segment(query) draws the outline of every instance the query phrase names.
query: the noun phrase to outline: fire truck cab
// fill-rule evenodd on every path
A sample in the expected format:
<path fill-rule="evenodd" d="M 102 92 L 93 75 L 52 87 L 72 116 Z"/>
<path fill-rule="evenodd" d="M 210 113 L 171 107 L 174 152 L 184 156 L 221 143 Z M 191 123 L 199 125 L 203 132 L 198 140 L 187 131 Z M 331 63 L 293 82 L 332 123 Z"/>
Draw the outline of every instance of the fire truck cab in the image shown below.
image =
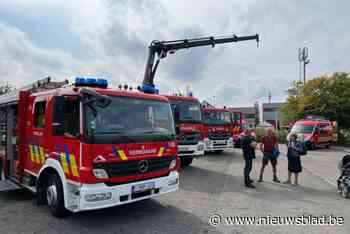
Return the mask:
<path fill-rule="evenodd" d="M 231 113 L 225 108 L 204 108 L 203 111 L 204 138 L 205 146 L 205 152 L 212 151 L 217 153 L 221 153 L 225 150 L 233 148 L 232 127 L 232 122 Z"/>
<path fill-rule="evenodd" d="M 0 167 L 3 180 L 28 189 L 37 195 L 38 204 L 47 204 L 53 216 L 64 216 L 68 211 L 75 212 L 104 208 L 141 200 L 178 190 L 179 178 L 177 170 L 180 164 L 177 155 L 177 146 L 171 109 L 168 99 L 162 96 L 147 94 L 124 87 L 117 89 L 107 88 L 107 81 L 102 79 L 90 79 L 77 78 L 74 86 L 52 82 L 49 78 L 38 82 L 32 87 L 22 89 L 6 95 L 0 96 L 1 130 Z"/>
<path fill-rule="evenodd" d="M 197 156 L 204 155 L 204 145 L 202 133 L 203 131 L 202 116 L 200 102 L 195 98 L 191 96 L 184 96 L 166 95 L 170 102 L 172 107 L 176 128 L 176 132 L 178 144 L 178 156 L 180 157 L 182 165 L 188 165 L 192 163 L 193 157 Z"/>

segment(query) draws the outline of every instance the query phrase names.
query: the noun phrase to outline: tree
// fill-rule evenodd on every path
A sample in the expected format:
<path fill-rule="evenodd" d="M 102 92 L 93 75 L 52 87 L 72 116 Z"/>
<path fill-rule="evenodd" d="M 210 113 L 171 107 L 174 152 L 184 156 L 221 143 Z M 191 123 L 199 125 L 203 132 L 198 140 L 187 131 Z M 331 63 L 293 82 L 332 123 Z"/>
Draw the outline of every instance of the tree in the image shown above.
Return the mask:
<path fill-rule="evenodd" d="M 309 114 L 323 116 L 333 121 L 337 121 L 340 128 L 350 128 L 350 73 L 335 73 L 331 76 L 324 75 L 308 81 L 304 86 L 298 82 L 294 82 L 292 86 L 288 91 L 288 96 L 287 103 L 283 106 L 282 111 L 284 118 L 289 122 L 295 121 Z"/>

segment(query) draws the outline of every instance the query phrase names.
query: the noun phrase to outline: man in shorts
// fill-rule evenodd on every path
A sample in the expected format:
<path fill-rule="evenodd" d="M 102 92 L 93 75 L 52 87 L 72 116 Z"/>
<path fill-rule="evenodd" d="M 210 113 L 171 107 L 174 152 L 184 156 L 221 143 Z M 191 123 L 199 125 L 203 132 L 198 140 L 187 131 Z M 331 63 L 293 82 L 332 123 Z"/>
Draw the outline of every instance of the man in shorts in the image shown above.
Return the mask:
<path fill-rule="evenodd" d="M 277 176 L 277 168 L 276 170 L 277 162 L 277 157 L 273 154 L 273 150 L 278 148 L 278 144 L 277 139 L 274 134 L 272 129 L 267 129 L 267 134 L 263 137 L 261 141 L 260 148 L 263 154 L 262 167 L 260 172 L 260 176 L 258 182 L 263 182 L 263 178 L 264 170 L 269 161 L 270 162 L 272 166 L 273 174 L 273 181 L 277 183 L 281 183 Z"/>

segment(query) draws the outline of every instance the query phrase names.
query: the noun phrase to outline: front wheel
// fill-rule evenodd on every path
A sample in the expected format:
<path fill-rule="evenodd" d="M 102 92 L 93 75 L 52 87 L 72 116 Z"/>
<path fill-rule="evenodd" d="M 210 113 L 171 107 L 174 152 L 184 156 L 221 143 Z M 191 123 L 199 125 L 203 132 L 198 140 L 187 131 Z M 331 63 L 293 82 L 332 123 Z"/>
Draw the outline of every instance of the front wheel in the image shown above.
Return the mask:
<path fill-rule="evenodd" d="M 63 186 L 60 177 L 56 174 L 51 174 L 49 178 L 48 184 L 46 190 L 46 198 L 48 206 L 53 216 L 58 217 L 63 217 L 67 215 L 68 213 L 64 206 L 64 199 Z"/>

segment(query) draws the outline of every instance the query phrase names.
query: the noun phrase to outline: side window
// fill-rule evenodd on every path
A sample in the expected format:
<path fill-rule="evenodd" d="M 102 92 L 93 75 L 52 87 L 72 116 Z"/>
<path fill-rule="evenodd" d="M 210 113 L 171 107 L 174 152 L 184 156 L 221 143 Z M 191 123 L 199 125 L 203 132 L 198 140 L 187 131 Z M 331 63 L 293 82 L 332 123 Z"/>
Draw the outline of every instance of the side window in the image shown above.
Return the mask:
<path fill-rule="evenodd" d="M 61 97 L 55 97 L 53 103 L 53 135 L 58 136 L 64 135 L 70 137 L 77 137 L 80 132 L 80 127 L 79 120 L 80 122 L 79 111 L 79 102 L 78 98 L 74 96 L 72 97 L 65 97 L 59 96 Z"/>
<path fill-rule="evenodd" d="M 39 128 L 43 128 L 45 124 L 45 115 L 46 105 L 46 101 L 41 101 L 43 102 L 37 102 L 35 103 L 34 112 L 34 127 Z"/>

